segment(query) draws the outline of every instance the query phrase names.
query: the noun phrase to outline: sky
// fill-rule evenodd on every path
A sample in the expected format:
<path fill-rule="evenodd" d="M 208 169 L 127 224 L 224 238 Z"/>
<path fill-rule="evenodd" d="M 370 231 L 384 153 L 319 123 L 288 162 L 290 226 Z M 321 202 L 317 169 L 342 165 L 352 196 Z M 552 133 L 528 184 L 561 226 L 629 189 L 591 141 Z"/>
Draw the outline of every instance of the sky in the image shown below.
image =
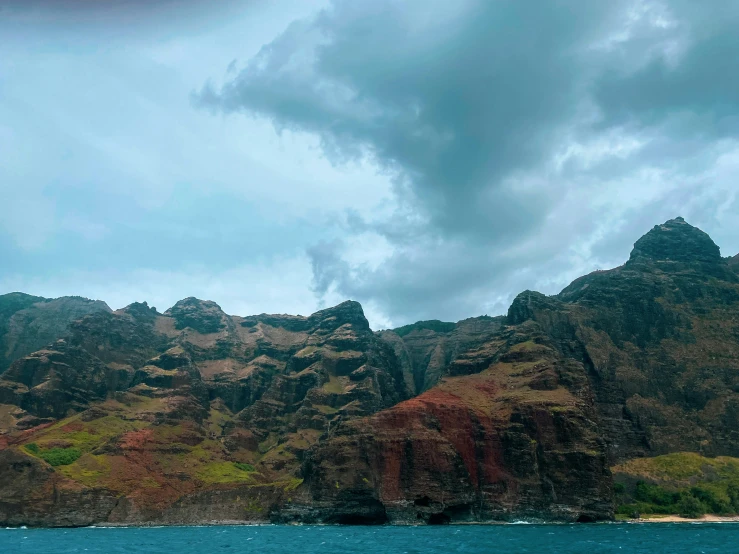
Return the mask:
<path fill-rule="evenodd" d="M 305 315 L 348 299 L 360 301 L 374 330 L 424 319 L 456 320 L 478 315 L 504 314 L 516 294 L 528 288 L 553 295 L 582 274 L 623 264 L 636 240 L 653 226 L 678 215 L 709 233 L 727 257 L 739 252 L 739 14 L 736 0 L 457 0 L 149 0 L 0 0 L 0 293 L 19 291 L 49 297 L 76 295 L 105 300 L 114 309 L 144 299 L 162 311 L 188 295 L 215 301 L 229 314 L 288 313 Z"/>

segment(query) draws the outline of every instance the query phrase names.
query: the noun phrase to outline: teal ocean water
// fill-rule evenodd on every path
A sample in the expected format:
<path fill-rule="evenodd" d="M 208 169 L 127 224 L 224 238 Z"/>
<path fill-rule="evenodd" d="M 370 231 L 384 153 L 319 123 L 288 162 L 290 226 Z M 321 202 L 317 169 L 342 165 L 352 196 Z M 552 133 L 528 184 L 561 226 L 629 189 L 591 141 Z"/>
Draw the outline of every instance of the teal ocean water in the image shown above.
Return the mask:
<path fill-rule="evenodd" d="M 312 554 L 355 553 L 496 553 L 581 553 L 585 554 L 632 553 L 666 554 L 685 553 L 739 553 L 739 524 L 610 524 L 588 525 L 514 525 L 414 527 L 267 526 L 44 529 L 0 529 L 0 552 L 5 554 L 130 553 L 185 554 L 204 553 Z"/>

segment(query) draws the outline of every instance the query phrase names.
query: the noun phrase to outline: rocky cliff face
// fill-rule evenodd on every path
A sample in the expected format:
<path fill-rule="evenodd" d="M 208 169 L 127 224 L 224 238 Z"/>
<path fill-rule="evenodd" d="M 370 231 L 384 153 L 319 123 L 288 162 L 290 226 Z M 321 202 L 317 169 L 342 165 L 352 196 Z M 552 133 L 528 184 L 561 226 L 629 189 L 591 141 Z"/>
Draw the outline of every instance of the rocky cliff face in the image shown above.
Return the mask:
<path fill-rule="evenodd" d="M 359 304 L 350 301 L 307 317 L 264 315 L 241 318 L 226 315 L 215 303 L 188 297 L 162 315 L 143 303 L 114 312 L 96 312 L 70 324 L 65 338 L 14 362 L 0 378 L 0 397 L 6 461 L 0 460 L 0 472 L 18 472 L 39 485 L 10 489 L 0 496 L 17 499 L 6 509 L 6 522 L 28 521 L 35 524 L 63 525 L 100 519 L 100 505 L 87 514 L 82 500 L 75 520 L 69 517 L 69 505 L 49 502 L 36 506 L 34 513 L 13 511 L 36 501 L 50 486 L 104 499 L 105 521 L 199 521 L 206 516 L 205 499 L 235 496 L 229 513 L 210 508 L 215 518 L 266 518 L 267 510 L 301 482 L 300 467 L 303 456 L 332 424 L 371 414 L 394 405 L 412 395 L 392 347 L 372 332 Z M 58 466 L 56 473 L 38 459 Z M 38 468 L 45 467 L 54 475 L 46 477 Z"/>
<path fill-rule="evenodd" d="M 229 316 L 215 303 L 187 297 L 162 314 L 142 302 L 118 311 L 91 308 L 33 351 L 13 350 L 15 359 L 0 377 L 0 525 L 84 525 L 101 522 L 194 523 L 213 520 L 366 523 L 435 523 L 529 518 L 572 521 L 606 520 L 613 516 L 611 465 L 630 459 L 680 450 L 739 456 L 739 268 L 737 258 L 723 258 L 709 236 L 678 218 L 656 227 L 636 242 L 629 260 L 622 267 L 581 277 L 554 297 L 528 291 L 517 296 L 505 317 L 478 317 L 455 323 L 429 321 L 373 334 L 359 304 L 350 301 L 307 317 L 282 315 Z M 31 336 L 16 314 L 46 300 L 12 295 L 0 306 L 4 336 Z"/>
<path fill-rule="evenodd" d="M 505 321 L 504 317 L 492 317 L 484 316 L 463 320 L 457 323 L 434 321 L 419 322 L 393 331 L 380 331 L 380 336 L 386 341 L 392 344 L 398 357 L 412 376 L 412 387 L 417 395 L 436 385 L 453 361 L 463 353 L 481 345 L 499 332 Z"/>
<path fill-rule="evenodd" d="M 509 323 L 535 321 L 542 325 L 561 351 L 583 363 L 586 368 L 612 461 L 620 461 L 637 456 L 662 454 L 672 451 L 698 451 L 711 455 L 739 455 L 738 413 L 739 399 L 739 279 L 719 253 L 719 249 L 706 234 L 679 218 L 657 226 L 637 242 L 629 260 L 624 266 L 608 271 L 596 272 L 575 281 L 555 297 L 548 298 L 536 293 L 524 292 L 515 300 L 509 311 Z"/>
<path fill-rule="evenodd" d="M 528 323 L 507 329 L 482 348 L 467 354 L 453 373 L 466 375 L 443 378 L 440 384 L 417 397 L 371 417 L 342 424 L 313 450 L 305 465 L 306 493 L 284 516 L 304 521 L 347 522 L 440 523 L 452 521 L 485 521 L 526 517 L 573 521 L 593 521 L 610 517 L 610 482 L 604 442 L 599 435 L 594 408 L 582 364 L 563 358 L 536 323 Z"/>
<path fill-rule="evenodd" d="M 430 521 L 500 519 L 520 515 L 553 519 L 587 520 L 608 518 L 608 466 L 627 459 L 679 450 L 736 455 L 736 402 L 739 354 L 737 276 L 706 234 L 678 218 L 656 227 L 636 243 L 629 261 L 623 267 L 580 278 L 554 298 L 527 291 L 515 298 L 503 327 L 473 344 L 442 366 L 443 382 L 422 395 L 370 418 L 345 425 L 315 448 L 306 470 L 310 494 L 293 516 L 305 519 Z M 406 349 L 424 353 L 418 360 L 439 348 L 438 331 L 419 328 Z M 519 436 L 514 442 L 500 439 L 507 436 Z"/>
<path fill-rule="evenodd" d="M 0 295 L 0 374 L 6 369 L 12 361 L 42 348 L 57 339 L 66 336 L 70 323 L 88 314 L 99 312 L 110 312 L 110 308 L 104 302 L 90 300 L 79 297 L 65 297 L 54 299 L 49 299 L 18 293 Z"/>

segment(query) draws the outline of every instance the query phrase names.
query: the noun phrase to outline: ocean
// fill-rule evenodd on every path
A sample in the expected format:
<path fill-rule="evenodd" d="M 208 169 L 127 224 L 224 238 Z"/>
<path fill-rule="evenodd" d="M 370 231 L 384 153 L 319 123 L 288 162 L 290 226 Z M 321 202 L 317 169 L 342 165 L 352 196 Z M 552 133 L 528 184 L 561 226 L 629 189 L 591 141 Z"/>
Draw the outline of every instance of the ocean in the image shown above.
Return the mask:
<path fill-rule="evenodd" d="M 529 524 L 404 527 L 381 526 L 373 527 L 346 526 L 255 526 L 169 527 L 46 529 L 0 529 L 0 550 L 3 554 L 132 553 L 181 554 L 208 553 L 308 554 L 359 553 L 486 553 L 581 553 L 585 554 L 632 553 L 664 554 L 687 553 L 739 553 L 739 523 L 661 523 L 568 525 L 537 525 Z"/>

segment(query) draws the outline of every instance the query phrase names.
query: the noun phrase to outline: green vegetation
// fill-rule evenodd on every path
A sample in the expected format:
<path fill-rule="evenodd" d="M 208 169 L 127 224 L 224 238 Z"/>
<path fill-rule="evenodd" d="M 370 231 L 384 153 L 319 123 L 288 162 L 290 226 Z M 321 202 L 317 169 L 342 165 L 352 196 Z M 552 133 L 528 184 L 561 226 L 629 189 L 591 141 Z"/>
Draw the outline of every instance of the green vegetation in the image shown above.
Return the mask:
<path fill-rule="evenodd" d="M 286 492 L 290 492 L 296 489 L 303 483 L 303 479 L 297 478 L 291 478 L 287 480 L 276 481 L 272 482 L 260 483 L 249 485 L 250 488 L 280 488 Z"/>
<path fill-rule="evenodd" d="M 79 449 L 82 453 L 89 452 L 106 443 L 111 439 L 127 432 L 147 427 L 148 423 L 140 421 L 127 421 L 119 417 L 110 415 L 88 422 L 82 422 L 79 414 L 59 422 L 38 434 L 35 443 L 41 450 L 52 448 L 61 441 L 67 446 Z"/>
<path fill-rule="evenodd" d="M 69 448 L 54 448 L 47 450 L 39 451 L 37 455 L 52 466 L 62 466 L 71 464 L 81 457 L 82 453 L 79 449 L 71 447 Z"/>
<path fill-rule="evenodd" d="M 57 447 L 47 449 L 43 449 L 36 443 L 29 443 L 24 446 L 24 449 L 31 454 L 42 459 L 53 466 L 65 466 L 73 463 L 83 455 L 79 448 L 72 447 L 67 447 L 63 448 Z"/>
<path fill-rule="evenodd" d="M 154 478 L 150 477 L 146 477 L 140 481 L 141 486 L 145 488 L 161 488 L 161 486 Z"/>
<path fill-rule="evenodd" d="M 629 516 L 635 513 L 644 515 L 655 514 L 676 514 L 684 517 L 697 518 L 705 514 L 732 515 L 739 513 L 739 459 L 726 457 L 706 458 L 694 453 L 676 453 L 657 457 L 633 460 L 612 469 L 616 480 L 614 487 L 618 514 Z"/>
<path fill-rule="evenodd" d="M 715 489 L 698 486 L 685 490 L 669 490 L 659 486 L 638 481 L 633 496 L 636 502 L 620 505 L 617 509 L 617 513 L 627 515 L 635 513 L 644 514 L 677 514 L 683 517 L 692 518 L 698 518 L 707 513 L 721 515 L 731 515 L 739 513 L 739 503 Z"/>
<path fill-rule="evenodd" d="M 205 465 L 197 473 L 197 477 L 204 482 L 210 484 L 240 483 L 252 482 L 253 467 L 248 464 L 238 464 L 231 462 L 216 462 Z M 243 469 L 238 465 L 252 467 L 252 470 Z"/>
<path fill-rule="evenodd" d="M 323 384 L 322 388 L 327 392 L 336 394 L 340 394 L 344 392 L 344 387 L 338 377 L 334 375 L 329 375 L 329 381 Z"/>
<path fill-rule="evenodd" d="M 118 494 L 129 494 L 136 492 L 144 503 L 155 503 L 173 500 L 179 493 L 177 488 L 181 479 L 194 479 L 199 487 L 237 485 L 256 487 L 265 479 L 256 465 L 257 458 L 227 459 L 227 453 L 217 437 L 223 433 L 223 427 L 232 417 L 229 412 L 215 407 L 202 427 L 189 423 L 152 425 L 146 420 L 128 419 L 159 409 L 158 400 L 145 399 L 130 406 L 113 401 L 102 405 L 108 415 L 87 421 L 79 414 L 65 419 L 35 433 L 20 448 L 29 455 L 45 460 L 58 472 L 76 482 L 89 487 L 104 487 Z M 273 433 L 261 446 L 262 454 L 275 459 L 292 461 L 293 454 L 277 443 L 279 436 Z M 279 481 L 273 481 L 277 475 L 269 475 L 272 486 L 288 491 L 300 485 L 301 481 L 284 477 Z M 307 448 L 310 442 L 298 435 L 295 440 Z M 305 436 L 319 435 L 319 431 L 312 431 Z"/>
<path fill-rule="evenodd" d="M 270 433 L 265 440 L 260 442 L 258 445 L 258 450 L 260 454 L 265 454 L 271 449 L 277 445 L 279 439 L 278 435 L 274 433 Z"/>
<path fill-rule="evenodd" d="M 286 493 L 292 491 L 296 489 L 303 483 L 303 479 L 299 478 L 293 478 L 283 483 L 283 489 Z"/>
<path fill-rule="evenodd" d="M 413 331 L 418 330 L 431 330 L 440 333 L 450 332 L 454 330 L 456 326 L 456 323 L 450 322 L 445 322 L 438 320 L 428 320 L 424 321 L 421 321 L 394 329 L 393 330 L 396 334 L 402 337 L 407 335 Z"/>
<path fill-rule="evenodd" d="M 62 474 L 71 479 L 91 487 L 98 486 L 102 480 L 111 474 L 111 467 L 105 455 L 93 455 L 88 453 L 82 455 L 75 463 L 60 467 L 59 470 Z"/>
<path fill-rule="evenodd" d="M 250 499 L 245 509 L 246 513 L 256 514 L 260 514 L 264 511 L 264 507 L 260 503 L 258 499 Z"/>

